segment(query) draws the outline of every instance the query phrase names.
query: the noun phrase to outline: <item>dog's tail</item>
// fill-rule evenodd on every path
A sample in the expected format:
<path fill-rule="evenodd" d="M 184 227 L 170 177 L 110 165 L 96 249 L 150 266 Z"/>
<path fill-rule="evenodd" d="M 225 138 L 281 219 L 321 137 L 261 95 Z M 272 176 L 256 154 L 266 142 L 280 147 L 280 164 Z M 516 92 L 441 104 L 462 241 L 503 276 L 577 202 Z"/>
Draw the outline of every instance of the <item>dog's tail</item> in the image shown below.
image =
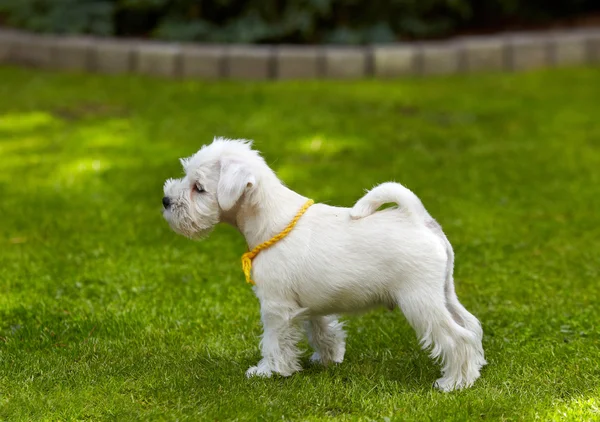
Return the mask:
<path fill-rule="evenodd" d="M 383 205 L 389 203 L 395 203 L 402 209 L 416 222 L 423 223 L 431 218 L 419 198 L 409 189 L 398 183 L 390 182 L 386 182 L 375 187 L 359 200 L 350 211 L 350 215 L 352 219 L 358 219 L 366 217 L 374 213 Z"/>

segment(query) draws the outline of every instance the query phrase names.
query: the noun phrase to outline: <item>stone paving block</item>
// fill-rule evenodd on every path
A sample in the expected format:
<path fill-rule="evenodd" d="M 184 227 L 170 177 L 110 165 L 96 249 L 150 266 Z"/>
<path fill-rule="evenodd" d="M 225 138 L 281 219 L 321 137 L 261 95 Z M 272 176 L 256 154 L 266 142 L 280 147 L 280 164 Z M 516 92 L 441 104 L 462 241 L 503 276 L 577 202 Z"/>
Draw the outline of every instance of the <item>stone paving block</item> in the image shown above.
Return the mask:
<path fill-rule="evenodd" d="M 414 45 L 402 44 L 401 45 L 377 46 L 373 48 L 374 70 L 374 76 L 386 78 L 413 75 L 417 73 L 417 65 L 416 61 L 417 55 L 417 49 Z"/>
<path fill-rule="evenodd" d="M 171 44 L 149 43 L 141 43 L 136 45 L 134 54 L 136 55 L 136 72 L 143 74 L 171 78 L 179 76 L 178 61 L 181 54 L 181 49 L 179 45 Z"/>
<path fill-rule="evenodd" d="M 457 44 L 454 42 L 432 43 L 423 43 L 420 53 L 420 70 L 423 75 L 441 75 L 457 73 L 459 71 L 460 63 L 460 51 Z"/>
<path fill-rule="evenodd" d="M 54 39 L 50 38 L 35 37 L 37 38 L 23 50 L 21 51 L 20 56 L 23 63 L 32 66 L 42 68 L 48 68 L 52 67 L 53 57 L 56 51 L 56 43 Z"/>
<path fill-rule="evenodd" d="M 335 79 L 349 79 L 364 78 L 367 74 L 367 51 L 363 48 L 341 47 L 329 47 L 324 49 L 325 73 L 324 77 Z"/>
<path fill-rule="evenodd" d="M 15 42 L 17 36 L 13 31 L 0 30 L 0 63 L 10 63 L 12 60 L 12 53 Z"/>
<path fill-rule="evenodd" d="M 182 76 L 186 78 L 196 78 L 217 79 L 224 76 L 223 72 L 225 57 L 225 48 L 218 46 L 187 46 L 182 48 L 181 69 Z"/>
<path fill-rule="evenodd" d="M 276 54 L 277 62 L 276 66 L 278 79 L 315 79 L 320 76 L 319 61 L 321 54 L 321 50 L 317 47 L 282 46 L 277 48 Z"/>
<path fill-rule="evenodd" d="M 587 37 L 585 33 L 577 32 L 561 32 L 551 34 L 552 52 L 552 63 L 558 66 L 565 65 L 572 65 L 583 64 L 587 62 Z"/>
<path fill-rule="evenodd" d="M 117 42 L 106 40 L 99 40 L 92 46 L 92 65 L 95 71 L 108 74 L 116 74 L 133 72 L 133 43 L 121 41 Z"/>
<path fill-rule="evenodd" d="M 45 37 L 33 35 L 25 33 L 21 33 L 13 38 L 12 47 L 10 53 L 10 61 L 14 63 L 26 66 L 45 68 L 50 67 L 54 48 L 55 41 L 53 37 Z"/>
<path fill-rule="evenodd" d="M 548 66 L 552 64 L 551 55 L 551 46 L 550 37 L 546 35 L 522 35 L 516 34 L 508 37 L 510 64 L 511 70 L 526 70 L 539 68 Z"/>
<path fill-rule="evenodd" d="M 586 30 L 587 46 L 587 58 L 590 63 L 596 63 L 596 64 L 600 63 L 600 30 Z"/>
<path fill-rule="evenodd" d="M 83 37 L 66 37 L 57 39 L 53 53 L 51 64 L 52 68 L 67 70 L 76 70 L 80 71 L 87 70 L 91 70 L 91 62 L 93 54 L 93 43 L 92 39 Z"/>
<path fill-rule="evenodd" d="M 265 80 L 274 77 L 274 50 L 269 47 L 241 46 L 232 46 L 226 52 L 226 76 L 231 79 L 250 80 Z"/>
<path fill-rule="evenodd" d="M 501 36 L 497 37 L 469 37 L 461 40 L 464 63 L 464 70 L 468 72 L 491 71 L 502 71 L 508 66 L 505 59 L 507 48 L 506 39 Z"/>

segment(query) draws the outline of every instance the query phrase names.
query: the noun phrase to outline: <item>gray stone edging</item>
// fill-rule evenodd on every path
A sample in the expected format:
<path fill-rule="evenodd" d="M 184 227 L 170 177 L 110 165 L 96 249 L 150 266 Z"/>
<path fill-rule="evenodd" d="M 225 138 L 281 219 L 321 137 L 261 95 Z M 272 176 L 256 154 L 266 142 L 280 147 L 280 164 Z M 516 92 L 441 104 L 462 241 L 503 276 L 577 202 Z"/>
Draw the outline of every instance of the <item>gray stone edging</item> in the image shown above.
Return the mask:
<path fill-rule="evenodd" d="M 404 43 L 358 47 L 272 45 L 274 46 L 189 44 L 109 38 L 45 36 L 0 28 L 0 64 L 13 64 L 43 68 L 106 73 L 133 73 L 172 78 L 230 79 L 241 80 L 332 79 L 387 78 L 428 75 L 443 75 L 487 71 L 516 71 L 546 67 L 600 64 L 600 28 L 564 31 L 550 31 L 527 33 L 507 33 L 488 36 L 459 37 L 444 41 Z"/>

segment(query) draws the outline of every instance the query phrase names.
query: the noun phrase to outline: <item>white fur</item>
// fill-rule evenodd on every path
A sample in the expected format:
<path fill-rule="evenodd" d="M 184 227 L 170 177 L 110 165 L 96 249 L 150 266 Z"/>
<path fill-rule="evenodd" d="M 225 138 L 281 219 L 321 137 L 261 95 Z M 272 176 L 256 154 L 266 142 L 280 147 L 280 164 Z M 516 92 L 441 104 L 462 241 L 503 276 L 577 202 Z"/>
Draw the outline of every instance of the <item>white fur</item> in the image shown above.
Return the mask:
<path fill-rule="evenodd" d="M 345 333 L 335 314 L 357 312 L 376 306 L 399 307 L 415 330 L 423 347 L 442 364 L 442 377 L 436 381 L 437 388 L 446 391 L 472 386 L 485 362 L 481 340 L 483 334 L 479 321 L 460 304 L 455 294 L 452 275 L 454 256 L 451 246 L 441 228 L 411 191 L 397 183 L 385 183 L 376 187 L 359 200 L 352 209 L 316 204 L 309 208 L 288 236 L 256 257 L 253 262 L 254 291 L 260 301 L 264 332 L 262 338 L 262 360 L 247 371 L 247 375 L 270 376 L 275 373 L 287 376 L 301 369 L 297 344 L 305 327 L 315 353 L 312 358 L 325 364 L 342 362 L 345 350 Z M 164 192 L 172 204 L 163 214 L 175 231 L 191 238 L 202 238 L 217 222 L 227 222 L 238 228 L 251 248 L 271 238 L 287 225 L 307 199 L 284 186 L 256 151 L 252 150 L 250 142 L 217 138 L 188 159 L 182 160 L 186 175 L 183 179 L 166 181 Z M 396 203 L 400 207 L 377 211 L 384 203 Z M 193 189 L 200 184 L 206 192 L 199 193 Z"/>

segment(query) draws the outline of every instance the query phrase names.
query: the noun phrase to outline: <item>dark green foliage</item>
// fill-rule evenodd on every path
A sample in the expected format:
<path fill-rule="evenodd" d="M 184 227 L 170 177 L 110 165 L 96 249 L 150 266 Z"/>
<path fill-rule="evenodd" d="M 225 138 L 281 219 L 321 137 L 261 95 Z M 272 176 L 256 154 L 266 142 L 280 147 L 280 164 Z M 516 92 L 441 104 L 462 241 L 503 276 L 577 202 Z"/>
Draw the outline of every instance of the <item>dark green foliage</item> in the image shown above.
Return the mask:
<path fill-rule="evenodd" d="M 6 15 L 6 21 L 11 25 L 39 32 L 66 34 L 85 33 L 99 35 L 109 35 L 114 33 L 113 16 L 114 6 L 111 2 L 103 0 L 0 0 L 0 14 Z"/>
<path fill-rule="evenodd" d="M 542 0 L 501 0 L 489 1 L 467 0 L 374 0 L 368 1 L 348 0 L 196 0 L 0 0 L 0 16 L 10 25 L 41 32 L 108 34 L 154 37 L 171 40 L 254 43 L 275 42 L 309 43 L 322 42 L 345 44 L 385 43 L 401 39 L 441 37 L 465 30 L 493 28 L 508 24 L 535 24 L 558 18 L 563 18 L 600 9 L 596 0 L 563 0 L 549 4 Z"/>

